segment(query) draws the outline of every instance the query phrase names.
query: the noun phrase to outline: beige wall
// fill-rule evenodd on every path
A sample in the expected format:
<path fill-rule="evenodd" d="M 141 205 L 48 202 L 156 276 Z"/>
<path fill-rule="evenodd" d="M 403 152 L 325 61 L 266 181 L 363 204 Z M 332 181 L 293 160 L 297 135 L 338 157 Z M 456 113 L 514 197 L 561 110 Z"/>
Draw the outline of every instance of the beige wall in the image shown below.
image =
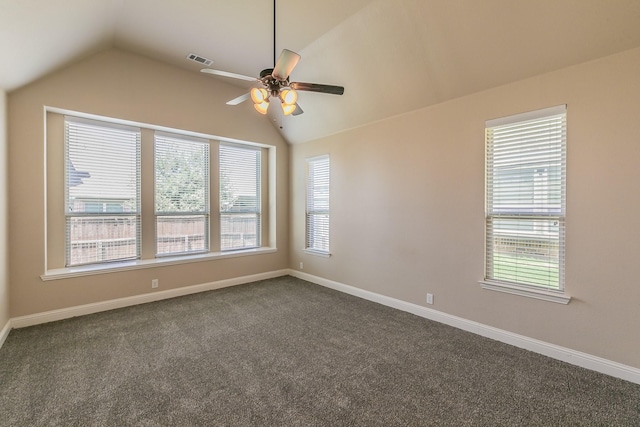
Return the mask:
<path fill-rule="evenodd" d="M 243 91 L 204 76 L 116 50 L 96 55 L 8 95 L 8 125 L 3 122 L 4 93 L 0 91 L 0 163 L 5 163 L 4 148 L 8 143 L 11 275 L 0 274 L 0 326 L 13 317 L 150 292 L 150 278 L 161 278 L 161 290 L 298 266 L 303 260 L 305 272 L 424 306 L 426 292 L 435 294 L 433 309 L 640 368 L 640 344 L 636 330 L 640 320 L 640 288 L 634 281 L 640 274 L 639 192 L 640 126 L 638 100 L 640 96 L 640 48 L 614 56 L 451 101 L 306 144 L 287 147 L 268 120 L 253 114 L 249 104 L 231 108 L 223 104 Z M 277 253 L 44 282 L 45 246 L 44 105 L 277 146 Z M 566 291 L 573 299 L 568 306 L 482 290 L 477 282 L 483 276 L 484 168 L 484 120 L 565 103 L 568 107 L 568 165 Z M 331 258 L 304 254 L 304 158 L 327 153 L 332 157 Z M 0 174 L 0 230 L 6 227 L 4 180 Z M 6 239 L 0 238 L 0 268 L 6 266 Z M 11 285 L 10 314 L 7 307 L 8 281 Z M 8 126 L 8 141 L 2 138 Z"/>
<path fill-rule="evenodd" d="M 8 205 L 7 196 L 7 128 L 6 95 L 5 91 L 0 88 L 0 330 L 6 325 L 10 317 L 9 302 L 9 293 L 8 268 L 9 264 L 8 255 L 8 233 L 7 210 Z"/>
<path fill-rule="evenodd" d="M 291 192 L 290 267 L 296 269 L 304 261 L 304 272 L 423 306 L 427 292 L 435 294 L 435 304 L 430 308 L 512 332 L 640 368 L 640 341 L 637 327 L 640 323 L 640 261 L 640 190 L 640 48 L 606 58 L 465 97 L 305 144 L 290 147 Z M 561 104 L 568 104 L 568 154 L 566 240 L 566 291 L 572 298 L 568 306 L 481 289 L 477 281 L 483 278 L 484 200 L 484 120 Z M 304 158 L 327 153 L 331 156 L 331 258 L 322 258 L 304 253 Z"/>
<path fill-rule="evenodd" d="M 288 147 L 267 118 L 256 114 L 249 104 L 236 107 L 225 106 L 225 102 L 241 94 L 244 89 L 227 84 L 198 72 L 181 70 L 143 57 L 116 50 L 109 50 L 52 74 L 45 78 L 13 92 L 8 95 L 9 145 L 9 216 L 11 224 L 9 239 L 11 250 L 11 318 L 20 316 L 151 292 L 151 278 L 160 279 L 159 291 L 288 268 Z M 76 111 L 153 125 L 260 143 L 276 147 L 277 178 L 276 199 L 277 252 L 273 253 L 170 266 L 161 266 L 139 270 L 42 282 L 40 278 L 45 269 L 45 149 L 44 106 Z M 46 182 L 48 188 L 62 188 L 62 182 Z M 154 194 L 142 194 L 143 202 L 152 198 Z"/>

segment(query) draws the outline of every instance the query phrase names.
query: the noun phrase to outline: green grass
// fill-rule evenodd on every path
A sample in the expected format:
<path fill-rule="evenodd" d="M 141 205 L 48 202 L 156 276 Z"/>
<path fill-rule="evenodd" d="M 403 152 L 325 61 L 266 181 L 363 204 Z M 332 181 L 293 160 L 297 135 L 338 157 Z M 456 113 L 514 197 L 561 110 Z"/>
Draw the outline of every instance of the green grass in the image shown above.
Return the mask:
<path fill-rule="evenodd" d="M 559 267 L 557 262 L 551 262 L 531 257 L 503 254 L 496 254 L 493 258 L 493 275 L 492 279 L 543 287 L 548 289 L 559 290 Z"/>

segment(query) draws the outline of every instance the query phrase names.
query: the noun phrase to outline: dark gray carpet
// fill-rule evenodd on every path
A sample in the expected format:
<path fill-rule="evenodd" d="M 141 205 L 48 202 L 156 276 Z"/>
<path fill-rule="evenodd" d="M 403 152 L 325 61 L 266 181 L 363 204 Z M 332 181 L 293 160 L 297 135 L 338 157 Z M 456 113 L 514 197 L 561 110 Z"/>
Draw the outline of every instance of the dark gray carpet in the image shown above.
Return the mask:
<path fill-rule="evenodd" d="M 0 426 L 429 426 L 565 426 L 569 425 L 640 426 L 640 386 L 570 365 L 290 277 L 280 278 L 11 331 L 0 353 Z"/>

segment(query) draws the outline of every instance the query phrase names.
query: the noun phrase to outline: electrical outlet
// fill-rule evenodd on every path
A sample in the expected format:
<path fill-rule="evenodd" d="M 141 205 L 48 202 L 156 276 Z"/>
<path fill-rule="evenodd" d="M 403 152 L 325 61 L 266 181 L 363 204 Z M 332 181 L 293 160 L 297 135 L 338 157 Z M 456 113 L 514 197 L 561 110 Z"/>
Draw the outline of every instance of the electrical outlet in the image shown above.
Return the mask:
<path fill-rule="evenodd" d="M 158 288 L 159 284 L 159 280 L 157 279 L 152 279 L 151 286 L 153 288 Z"/>
<path fill-rule="evenodd" d="M 427 305 L 428 304 L 433 304 L 433 294 L 427 293 L 426 298 Z"/>
<path fill-rule="evenodd" d="M 300 270 L 303 270 L 304 266 L 303 267 L 303 262 L 300 262 L 299 265 Z"/>

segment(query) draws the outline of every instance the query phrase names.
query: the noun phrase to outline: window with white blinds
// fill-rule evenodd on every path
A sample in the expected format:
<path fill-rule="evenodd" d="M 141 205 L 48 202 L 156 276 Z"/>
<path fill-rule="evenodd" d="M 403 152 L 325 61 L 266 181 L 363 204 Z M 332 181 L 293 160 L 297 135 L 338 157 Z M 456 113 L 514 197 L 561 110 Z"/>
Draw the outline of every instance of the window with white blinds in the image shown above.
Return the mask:
<path fill-rule="evenodd" d="M 328 155 L 311 158 L 306 160 L 306 228 L 305 249 L 323 253 L 329 253 L 329 200 L 330 178 L 330 159 Z"/>
<path fill-rule="evenodd" d="M 486 255 L 485 280 L 510 285 L 523 285 L 548 290 L 562 291 L 564 286 L 565 206 L 566 182 L 566 106 L 561 106 L 490 121 L 486 125 Z"/>
<path fill-rule="evenodd" d="M 140 255 L 140 129 L 136 128 L 70 117 L 65 117 L 65 174 L 66 266 L 136 259 Z"/>
<path fill-rule="evenodd" d="M 156 243 L 156 255 L 176 255 L 209 251 L 209 144 L 207 140 L 191 139 L 186 137 L 157 133 L 155 135 L 154 147 Z"/>
<path fill-rule="evenodd" d="M 219 168 L 220 187 L 219 191 L 220 211 L 220 245 L 222 251 L 255 248 L 261 245 L 261 149 L 247 146 L 243 146 L 221 143 L 219 149 Z"/>

